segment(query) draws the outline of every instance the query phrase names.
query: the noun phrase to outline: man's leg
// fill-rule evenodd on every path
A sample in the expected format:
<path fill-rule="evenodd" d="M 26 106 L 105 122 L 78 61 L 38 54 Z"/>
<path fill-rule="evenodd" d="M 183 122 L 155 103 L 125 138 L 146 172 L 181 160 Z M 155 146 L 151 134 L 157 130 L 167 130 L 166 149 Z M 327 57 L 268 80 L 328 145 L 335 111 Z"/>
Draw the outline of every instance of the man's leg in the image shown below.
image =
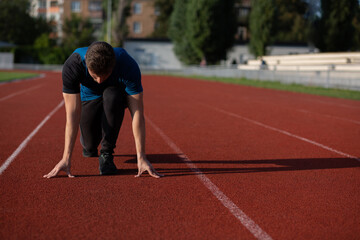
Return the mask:
<path fill-rule="evenodd" d="M 108 87 L 103 93 L 103 104 L 104 112 L 102 120 L 102 128 L 103 138 L 101 144 L 101 152 L 108 152 L 112 154 L 114 150 L 118 136 L 122 123 L 124 116 L 125 96 L 123 92 L 120 88 L 116 87 Z"/>
<path fill-rule="evenodd" d="M 124 104 L 125 96 L 123 92 L 120 88 L 114 87 L 108 87 L 103 93 L 103 110 L 104 108 L 102 119 L 102 130 L 103 136 L 101 144 L 101 153 L 99 159 L 99 167 L 101 175 L 111 174 L 115 174 L 117 170 L 115 165 L 113 162 L 113 154 L 116 143 L 123 119 L 124 115 Z"/>
<path fill-rule="evenodd" d="M 98 152 L 97 148 L 101 141 L 102 137 L 101 123 L 102 119 L 103 111 L 103 102 L 102 98 L 98 98 L 94 100 L 86 101 L 82 102 L 81 118 L 80 123 L 80 140 L 83 147 L 83 155 L 86 157 L 98 157 Z"/>

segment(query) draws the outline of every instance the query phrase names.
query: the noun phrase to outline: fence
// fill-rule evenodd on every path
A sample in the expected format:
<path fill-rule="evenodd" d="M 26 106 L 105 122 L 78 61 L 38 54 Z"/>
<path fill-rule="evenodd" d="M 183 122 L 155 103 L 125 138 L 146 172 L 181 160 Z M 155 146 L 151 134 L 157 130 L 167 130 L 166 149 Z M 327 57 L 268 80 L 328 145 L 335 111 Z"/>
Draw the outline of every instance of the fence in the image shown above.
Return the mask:
<path fill-rule="evenodd" d="M 255 70 L 245 70 L 234 68 L 215 66 L 200 67 L 196 66 L 190 67 L 184 67 L 180 69 L 153 69 L 140 66 L 143 73 L 169 74 L 182 75 L 195 75 L 215 77 L 245 78 L 255 80 L 278 81 L 288 84 L 294 83 L 311 86 L 319 86 L 329 88 L 335 88 L 355 90 L 360 91 L 360 69 L 342 70 L 335 70 L 333 66 L 328 66 L 326 70 L 317 71 L 305 70 L 300 70 L 296 71 L 292 70 L 287 71 L 285 70 L 277 71 L 279 70 L 269 70 L 265 69 Z M 61 71 L 63 65 L 14 64 L 14 69 L 33 70 L 42 70 Z"/>
<path fill-rule="evenodd" d="M 327 70 L 317 71 L 307 71 L 303 70 L 295 71 L 282 71 L 261 69 L 259 70 L 243 70 L 235 68 L 209 66 L 207 67 L 189 67 L 173 70 L 157 70 L 142 68 L 143 72 L 154 73 L 165 73 L 179 75 L 196 75 L 212 77 L 245 78 L 255 80 L 278 81 L 288 84 L 294 83 L 303 85 L 314 86 L 318 86 L 328 88 L 335 88 L 355 90 L 360 91 L 360 70 L 354 71 L 355 70 L 347 71 L 333 70 L 333 66 L 328 66 Z"/>

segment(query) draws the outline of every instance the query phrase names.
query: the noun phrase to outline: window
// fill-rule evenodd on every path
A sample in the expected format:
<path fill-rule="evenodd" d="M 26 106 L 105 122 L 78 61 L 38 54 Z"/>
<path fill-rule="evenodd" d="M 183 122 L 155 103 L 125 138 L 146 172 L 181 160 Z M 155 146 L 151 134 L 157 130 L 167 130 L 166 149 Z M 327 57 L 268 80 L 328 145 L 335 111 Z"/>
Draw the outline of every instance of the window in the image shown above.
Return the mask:
<path fill-rule="evenodd" d="M 247 17 L 249 14 L 249 9 L 247 8 L 240 8 L 239 11 L 239 16 L 242 17 Z"/>
<path fill-rule="evenodd" d="M 50 3 L 50 7 L 57 7 L 58 6 L 58 2 L 56 1 L 51 1 Z"/>
<path fill-rule="evenodd" d="M 142 4 L 140 3 L 135 3 L 134 5 L 134 9 L 133 10 L 134 14 L 141 14 L 142 10 Z"/>
<path fill-rule="evenodd" d="M 134 22 L 133 25 L 133 32 L 136 33 L 141 33 L 141 23 L 137 22 Z"/>
<path fill-rule="evenodd" d="M 46 8 L 46 0 L 40 0 L 38 1 L 39 5 L 39 8 Z"/>
<path fill-rule="evenodd" d="M 74 12 L 80 12 L 81 10 L 81 5 L 80 1 L 75 1 L 71 2 L 71 11 Z"/>
<path fill-rule="evenodd" d="M 46 13 L 39 13 L 38 16 L 43 19 L 46 19 Z"/>
<path fill-rule="evenodd" d="M 159 16 L 160 15 L 160 11 L 159 6 L 155 6 L 154 12 L 155 16 Z"/>
<path fill-rule="evenodd" d="M 90 1 L 89 6 L 89 11 L 101 11 L 102 9 L 102 3 L 99 1 Z"/>

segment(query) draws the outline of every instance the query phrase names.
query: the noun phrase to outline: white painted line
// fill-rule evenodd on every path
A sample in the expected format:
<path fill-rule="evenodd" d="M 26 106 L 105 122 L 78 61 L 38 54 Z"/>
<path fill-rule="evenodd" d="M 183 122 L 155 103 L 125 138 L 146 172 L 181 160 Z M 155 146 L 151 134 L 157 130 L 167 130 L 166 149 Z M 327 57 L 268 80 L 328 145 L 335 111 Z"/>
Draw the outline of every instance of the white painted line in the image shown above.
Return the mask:
<path fill-rule="evenodd" d="M 0 101 L 3 101 L 15 96 L 29 91 L 39 88 L 42 84 L 35 86 L 31 88 L 30 88 L 20 91 L 14 93 L 9 95 L 2 98 L 0 98 Z"/>
<path fill-rule="evenodd" d="M 265 128 L 284 134 L 289 136 L 303 141 L 317 146 L 327 150 L 349 158 L 354 159 L 360 162 L 360 158 L 340 151 L 327 146 L 309 139 L 299 136 L 283 130 L 273 127 L 270 126 L 254 120 L 244 117 L 234 113 L 228 112 L 224 110 L 208 105 L 204 104 L 200 104 L 217 111 L 233 117 L 241 119 L 252 123 Z"/>
<path fill-rule="evenodd" d="M 200 180 L 211 192 L 242 224 L 244 226 L 258 239 L 263 240 L 268 240 L 273 239 L 263 230 L 249 217 L 233 202 L 229 198 L 208 178 L 196 166 L 183 152 L 168 136 L 147 117 L 145 118 L 155 130 L 163 139 L 175 153 L 179 154 L 178 155 L 191 170 L 196 173 L 196 175 Z"/>
<path fill-rule="evenodd" d="M 18 147 L 11 155 L 2 165 L 0 168 L 0 176 L 7 168 L 18 155 L 27 145 L 29 142 L 34 136 L 42 127 L 50 118 L 55 112 L 63 106 L 64 102 L 65 101 L 61 101 L 59 105 L 46 116 L 43 120 L 27 137 Z"/>

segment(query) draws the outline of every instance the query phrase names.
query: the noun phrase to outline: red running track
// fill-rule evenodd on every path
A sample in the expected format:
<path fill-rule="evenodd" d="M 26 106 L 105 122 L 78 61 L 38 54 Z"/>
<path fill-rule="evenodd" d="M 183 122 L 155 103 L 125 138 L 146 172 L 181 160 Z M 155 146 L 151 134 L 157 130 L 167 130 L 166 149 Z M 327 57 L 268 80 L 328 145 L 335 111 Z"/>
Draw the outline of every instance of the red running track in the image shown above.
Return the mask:
<path fill-rule="evenodd" d="M 359 159 L 360 153 L 360 102 L 302 94 L 164 76 L 143 76 L 147 125 L 147 156 L 157 170 L 167 176 L 159 180 L 148 177 L 134 178 L 137 170 L 129 113 L 125 118 L 118 142 L 115 161 L 120 171 L 120 175 L 103 177 L 98 175 L 98 160 L 94 158 L 82 158 L 79 141 L 75 147 L 72 170 L 77 178 L 71 180 L 63 175 L 54 179 L 43 179 L 42 175 L 50 171 L 62 156 L 65 118 L 64 107 L 55 112 L 0 175 L 1 192 L 0 203 L 0 239 L 223 239 L 360 239 L 360 163 Z M 62 101 L 61 88 L 61 77 L 59 73 L 46 72 L 46 77 L 42 78 L 0 85 L 0 165 L 4 164 L 25 139 Z"/>

